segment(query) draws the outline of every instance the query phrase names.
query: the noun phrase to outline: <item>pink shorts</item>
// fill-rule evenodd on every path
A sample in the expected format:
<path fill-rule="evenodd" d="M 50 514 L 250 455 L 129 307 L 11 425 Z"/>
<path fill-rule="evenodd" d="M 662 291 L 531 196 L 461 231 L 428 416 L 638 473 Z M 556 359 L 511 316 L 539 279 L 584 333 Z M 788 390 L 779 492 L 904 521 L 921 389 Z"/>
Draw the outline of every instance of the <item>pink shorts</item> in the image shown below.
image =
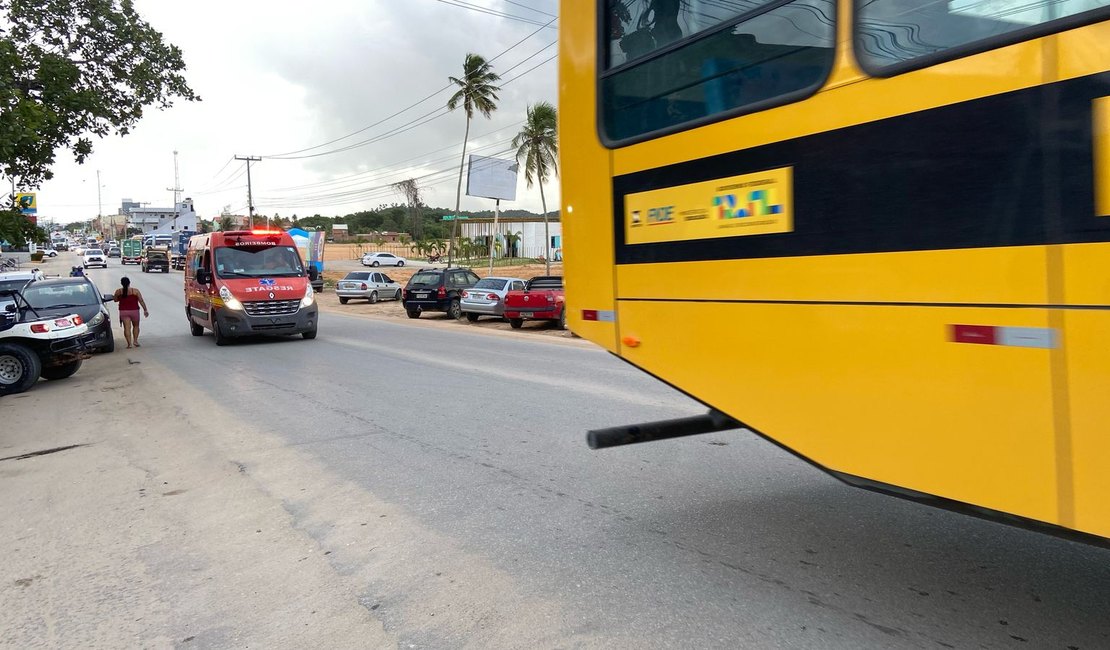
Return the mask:
<path fill-rule="evenodd" d="M 121 324 L 129 320 L 135 322 L 133 323 L 138 323 L 140 319 L 140 310 L 128 310 L 126 311 L 120 311 L 120 320 Z"/>

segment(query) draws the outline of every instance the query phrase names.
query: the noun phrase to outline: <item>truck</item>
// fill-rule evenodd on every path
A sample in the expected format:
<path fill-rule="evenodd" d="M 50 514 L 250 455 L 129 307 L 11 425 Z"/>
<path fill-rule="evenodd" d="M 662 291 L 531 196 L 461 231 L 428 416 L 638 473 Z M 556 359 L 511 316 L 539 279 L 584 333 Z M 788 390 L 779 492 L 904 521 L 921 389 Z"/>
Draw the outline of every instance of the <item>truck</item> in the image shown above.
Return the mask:
<path fill-rule="evenodd" d="M 137 239 L 129 239 L 121 242 L 121 264 L 141 264 L 143 249 L 141 240 Z"/>
<path fill-rule="evenodd" d="M 176 270 L 184 269 L 187 250 L 191 237 L 197 233 L 189 230 L 185 230 L 177 233 L 170 247 L 170 267 Z"/>
<path fill-rule="evenodd" d="M 143 257 L 141 263 L 141 270 L 145 273 L 157 270 L 168 273 L 170 270 L 170 251 L 169 247 L 163 246 L 149 246 L 144 249 Z"/>
<path fill-rule="evenodd" d="M 537 276 L 529 280 L 524 290 L 508 291 L 504 301 L 504 317 L 509 320 L 510 326 L 514 329 L 521 328 L 525 319 L 546 320 L 555 322 L 560 330 L 566 330 L 565 296 L 562 276 Z"/>

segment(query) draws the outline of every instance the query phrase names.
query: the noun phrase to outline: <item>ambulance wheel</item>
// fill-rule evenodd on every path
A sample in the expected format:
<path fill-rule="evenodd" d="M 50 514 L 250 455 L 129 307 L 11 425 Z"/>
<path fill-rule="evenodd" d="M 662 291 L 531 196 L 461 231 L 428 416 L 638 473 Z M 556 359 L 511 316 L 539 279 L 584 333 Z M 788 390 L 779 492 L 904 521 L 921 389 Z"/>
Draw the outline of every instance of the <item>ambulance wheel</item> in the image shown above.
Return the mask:
<path fill-rule="evenodd" d="M 225 335 L 222 331 L 217 318 L 213 315 L 212 322 L 212 329 L 214 338 L 217 346 L 225 346 L 230 344 L 230 338 Z"/>

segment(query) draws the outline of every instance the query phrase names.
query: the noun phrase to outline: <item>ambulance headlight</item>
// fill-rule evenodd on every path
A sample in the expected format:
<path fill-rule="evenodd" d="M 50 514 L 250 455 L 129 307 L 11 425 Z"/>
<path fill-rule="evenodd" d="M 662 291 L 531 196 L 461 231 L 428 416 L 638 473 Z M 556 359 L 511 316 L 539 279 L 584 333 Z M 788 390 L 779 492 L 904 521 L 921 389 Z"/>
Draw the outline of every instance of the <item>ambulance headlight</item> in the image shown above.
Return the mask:
<path fill-rule="evenodd" d="M 233 296 L 227 286 L 220 286 L 219 294 L 226 307 L 233 310 L 242 310 L 243 306 L 239 300 Z"/>

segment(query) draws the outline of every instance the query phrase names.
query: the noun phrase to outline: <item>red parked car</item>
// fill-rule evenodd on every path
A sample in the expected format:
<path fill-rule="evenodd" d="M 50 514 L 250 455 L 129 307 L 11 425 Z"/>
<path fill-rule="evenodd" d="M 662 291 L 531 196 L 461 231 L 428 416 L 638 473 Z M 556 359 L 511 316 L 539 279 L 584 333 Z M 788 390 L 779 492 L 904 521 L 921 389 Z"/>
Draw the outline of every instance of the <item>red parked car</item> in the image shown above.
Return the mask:
<path fill-rule="evenodd" d="M 548 320 L 557 322 L 559 329 L 566 329 L 565 296 L 562 276 L 538 276 L 529 280 L 524 290 L 510 291 L 505 298 L 504 318 L 508 319 L 512 328 L 517 329 L 521 327 L 525 319 L 536 320 Z"/>

